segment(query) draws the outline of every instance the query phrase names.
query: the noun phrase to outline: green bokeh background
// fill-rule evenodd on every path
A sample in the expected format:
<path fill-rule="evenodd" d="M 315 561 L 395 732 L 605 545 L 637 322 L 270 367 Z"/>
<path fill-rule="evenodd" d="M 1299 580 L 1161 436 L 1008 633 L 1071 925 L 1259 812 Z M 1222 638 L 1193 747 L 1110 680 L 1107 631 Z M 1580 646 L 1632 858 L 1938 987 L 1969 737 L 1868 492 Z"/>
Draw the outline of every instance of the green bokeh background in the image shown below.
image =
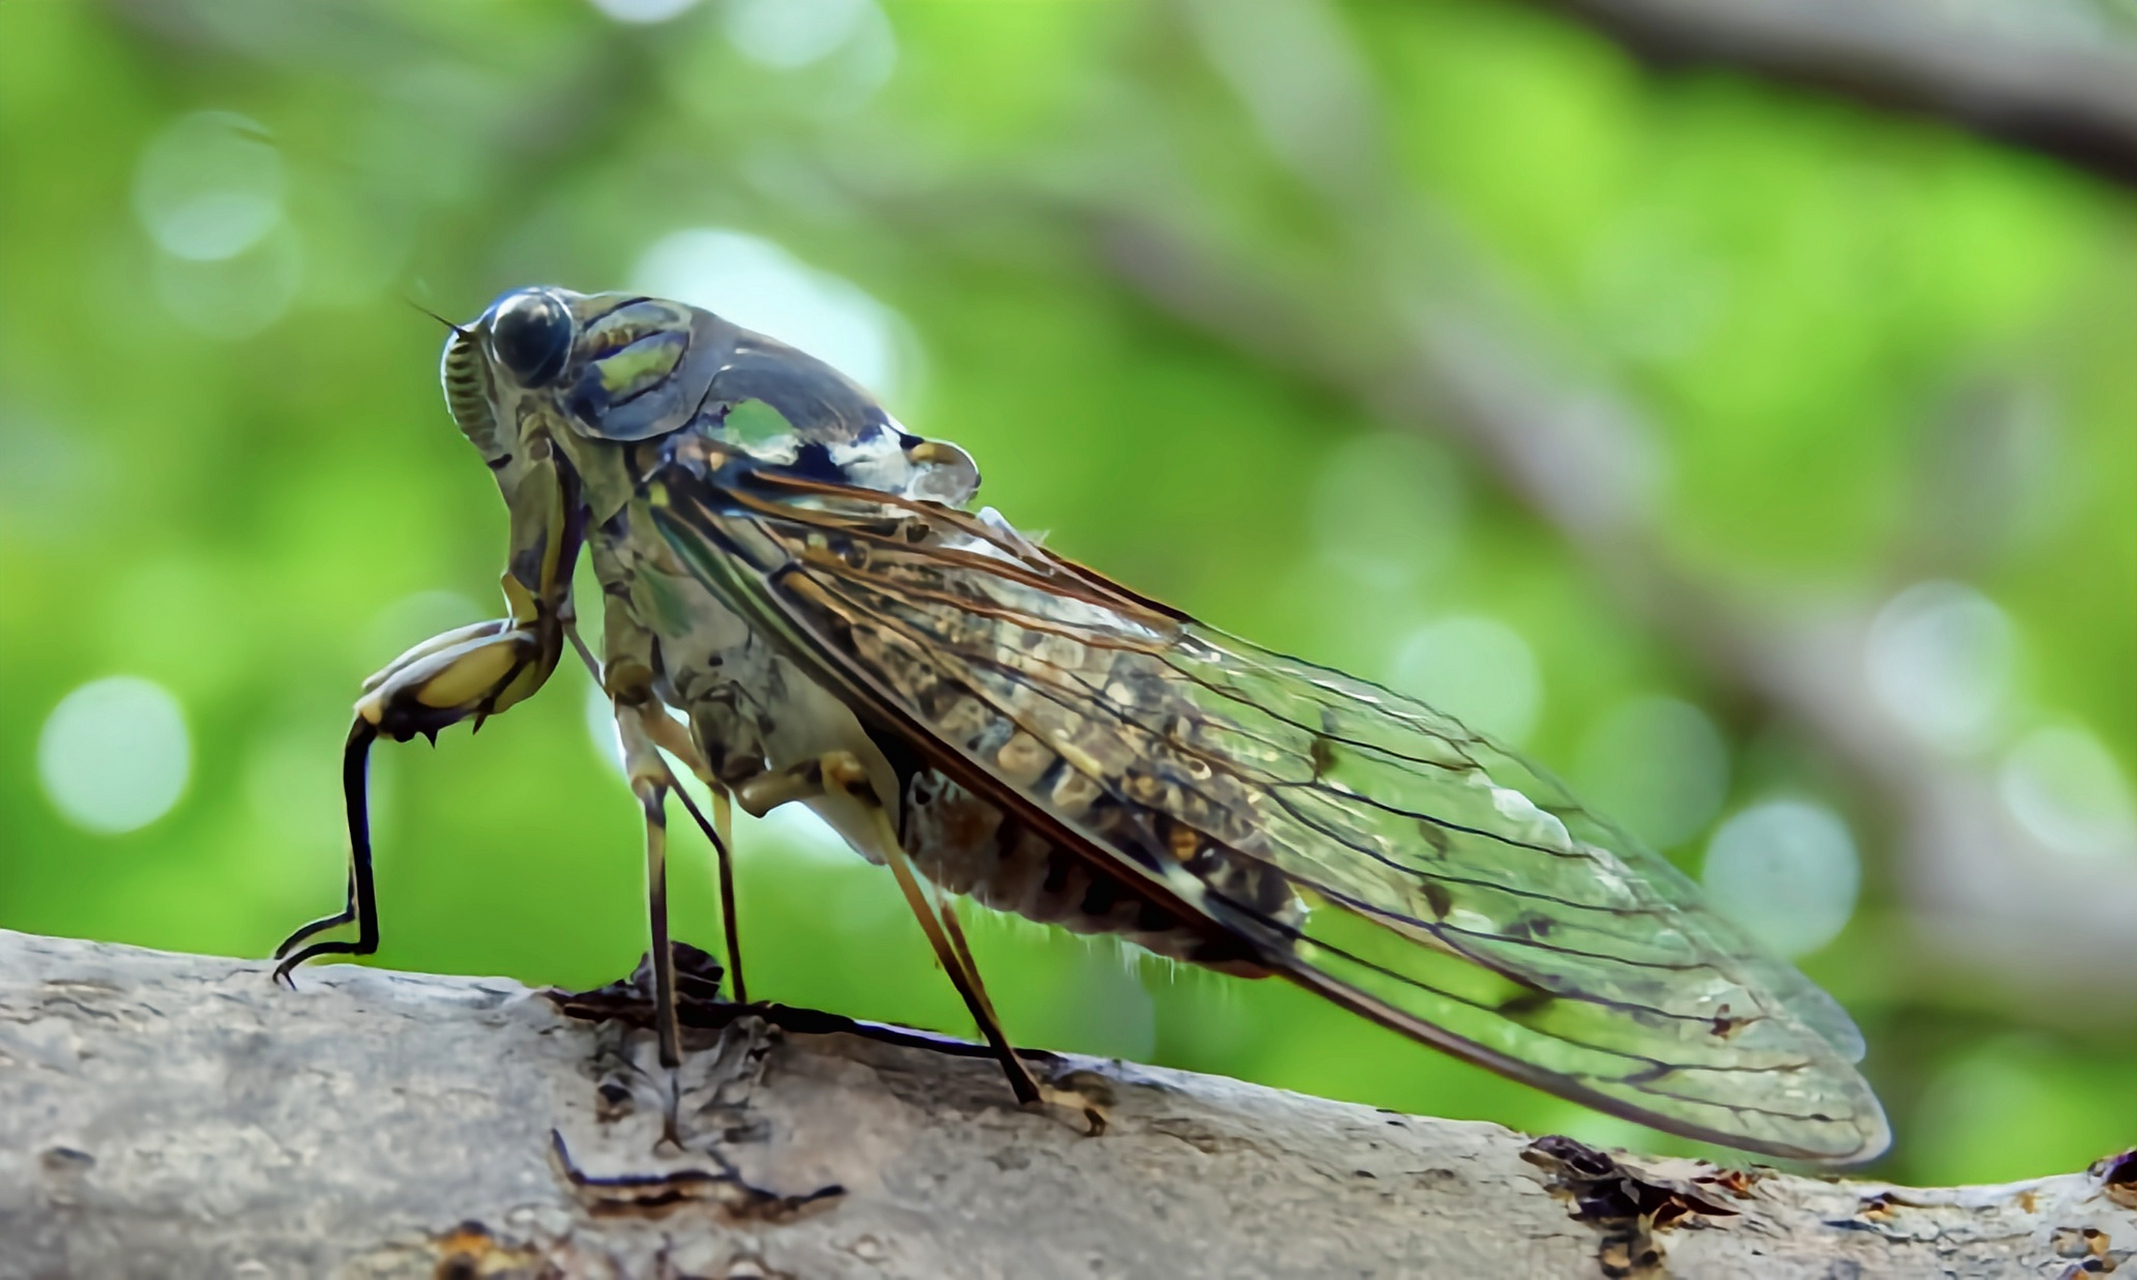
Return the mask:
<path fill-rule="evenodd" d="M 1669 852 L 1695 873 L 1712 822 L 1774 794 L 1814 798 L 1848 819 L 1864 862 L 1863 900 L 1842 936 L 1801 963 L 1857 1014 L 1900 1139 L 1880 1171 L 1928 1183 L 2004 1179 L 2068 1169 L 2137 1140 L 2132 954 L 2012 974 L 1929 927 L 1894 788 L 1689 640 L 1701 627 L 1598 566 L 1663 562 L 1789 632 L 1933 579 L 1966 582 L 2009 618 L 2018 653 L 1998 730 L 1977 743 L 1902 747 L 1992 789 L 2005 751 L 2038 726 L 2076 726 L 2131 778 L 2137 735 L 2137 216 L 2129 192 L 1971 135 L 1722 72 L 1657 73 L 1596 34 L 1525 3 L 1358 4 L 1305 10 L 1352 63 L 1315 70 L 1312 44 L 1256 8 L 1082 2 L 867 4 L 822 59 L 780 69 L 737 45 L 735 5 L 706 0 L 663 24 L 626 24 L 581 1 L 74 3 L 0 3 L 0 927 L 256 957 L 342 892 L 337 753 L 356 682 L 414 640 L 491 611 L 505 520 L 489 478 L 445 416 L 434 377 L 440 330 L 407 303 L 463 318 L 522 282 L 620 288 L 661 236 L 703 226 L 763 237 L 900 316 L 899 417 L 980 459 L 989 503 L 1078 558 L 1260 641 L 1394 680 L 1403 637 L 1436 618 L 1488 615 L 1527 639 L 1544 693 L 1524 748 L 1581 781 L 1598 725 L 1629 697 L 1666 693 L 1706 708 L 1730 744 L 1727 805 Z M 383 965 L 592 986 L 627 971 L 643 945 L 638 820 L 587 728 L 587 679 L 566 666 L 546 692 L 480 733 L 385 750 L 376 765 Z M 974 943 L 1014 1036 L 1034 1045 L 1131 1056 L 1399 1108 L 1650 1146 L 1678 1145 L 1434 1056 L 1293 992 L 1184 971 L 1034 926 L 983 918 Z M 1543 511 L 1449 406 L 1374 393 L 1403 350 L 1390 285 L 1524 318 L 1514 380 L 1572 368 L 1647 414 L 1645 537 L 1625 560 Z M 743 830 L 740 897 L 756 995 L 960 1031 L 969 1029 L 886 875 L 781 824 Z M 188 790 L 165 817 L 117 837 L 71 825 L 39 788 L 39 729 L 67 691 L 112 673 L 156 680 L 183 705 L 193 744 Z M 171 260 L 137 212 L 142 156 L 183 115 L 234 112 L 285 175 L 273 230 L 227 263 Z M 1251 305 L 1180 303 L 1146 255 L 1153 230 L 1248 298 L 1282 295 L 1293 332 Z M 681 936 L 717 945 L 707 858 L 686 840 L 674 895 Z M 2108 851 L 2097 879 L 2126 891 L 2137 850 Z M 1237 74 L 1276 47 L 1297 81 Z M 1984 927 L 2053 937 L 2054 914 Z"/>

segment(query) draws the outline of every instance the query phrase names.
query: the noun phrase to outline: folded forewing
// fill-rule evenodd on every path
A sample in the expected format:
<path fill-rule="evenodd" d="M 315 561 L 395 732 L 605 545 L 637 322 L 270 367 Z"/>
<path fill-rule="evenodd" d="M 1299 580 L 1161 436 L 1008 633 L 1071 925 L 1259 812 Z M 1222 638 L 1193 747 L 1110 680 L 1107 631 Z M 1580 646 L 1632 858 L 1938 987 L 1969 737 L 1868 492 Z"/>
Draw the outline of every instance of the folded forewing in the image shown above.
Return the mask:
<path fill-rule="evenodd" d="M 1041 811 L 1121 873 L 1157 885 L 1251 947 L 1262 964 L 1396 1029 L 1543 1088 L 1659 1127 L 1773 1154 L 1831 1162 L 1867 1159 L 1890 1140 L 1881 1108 L 1850 1062 L 1862 1052 L 1857 1031 L 1831 999 L 1703 906 L 1674 867 L 1580 807 L 1550 775 L 1421 703 L 1360 680 L 1255 647 L 1150 602 L 1025 540 L 996 518 L 773 476 L 717 494 L 681 475 L 662 487 L 659 523 L 677 552 L 778 634 L 812 673 L 956 755 L 1006 803 Z"/>

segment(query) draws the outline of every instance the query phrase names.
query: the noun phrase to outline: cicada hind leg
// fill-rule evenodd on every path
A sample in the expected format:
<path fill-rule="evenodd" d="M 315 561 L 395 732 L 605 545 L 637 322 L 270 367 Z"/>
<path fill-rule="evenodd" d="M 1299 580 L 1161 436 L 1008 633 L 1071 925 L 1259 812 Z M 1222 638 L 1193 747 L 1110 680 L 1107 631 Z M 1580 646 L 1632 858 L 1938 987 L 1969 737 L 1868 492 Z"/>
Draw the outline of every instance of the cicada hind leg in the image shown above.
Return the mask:
<path fill-rule="evenodd" d="M 1039 1081 L 1009 1041 L 982 982 L 966 938 L 949 901 L 928 891 L 876 794 L 865 766 L 849 752 L 836 752 L 784 771 L 764 775 L 741 785 L 736 796 L 746 811 L 759 816 L 779 804 L 794 800 L 823 798 L 854 807 L 859 821 L 842 824 L 842 830 L 871 832 L 871 849 L 891 871 L 922 930 L 1000 1064 L 1019 1103 L 1028 1107 L 1045 1107 L 1078 1117 L 1092 1136 L 1103 1132 L 1107 1122 L 1101 1101 Z"/>

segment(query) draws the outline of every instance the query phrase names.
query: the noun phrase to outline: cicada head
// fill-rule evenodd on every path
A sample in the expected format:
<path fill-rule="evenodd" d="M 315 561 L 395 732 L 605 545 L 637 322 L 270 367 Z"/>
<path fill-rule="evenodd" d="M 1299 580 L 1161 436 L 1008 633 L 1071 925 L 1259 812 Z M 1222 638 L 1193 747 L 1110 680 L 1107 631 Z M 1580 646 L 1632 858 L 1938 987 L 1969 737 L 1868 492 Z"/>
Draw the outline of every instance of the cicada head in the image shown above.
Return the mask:
<path fill-rule="evenodd" d="M 866 390 L 821 360 L 697 307 L 628 293 L 581 294 L 550 286 L 510 291 L 447 342 L 442 371 L 449 406 L 463 431 L 492 462 L 511 451 L 521 423 L 555 421 L 586 440 L 627 443 L 692 431 L 759 465 L 921 499 L 960 505 L 977 490 L 979 475 L 969 456 L 955 446 L 907 434 Z"/>

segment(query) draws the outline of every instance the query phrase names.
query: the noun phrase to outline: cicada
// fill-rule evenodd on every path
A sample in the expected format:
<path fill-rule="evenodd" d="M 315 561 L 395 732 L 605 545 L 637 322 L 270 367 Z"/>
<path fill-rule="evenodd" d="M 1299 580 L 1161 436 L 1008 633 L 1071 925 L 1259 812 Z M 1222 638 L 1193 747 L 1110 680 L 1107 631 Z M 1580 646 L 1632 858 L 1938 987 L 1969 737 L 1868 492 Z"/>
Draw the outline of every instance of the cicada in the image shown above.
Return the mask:
<path fill-rule="evenodd" d="M 366 682 L 344 760 L 352 858 L 345 910 L 301 929 L 278 950 L 278 975 L 321 953 L 371 953 L 378 939 L 363 791 L 369 746 L 499 714 L 536 692 L 575 646 L 611 701 L 632 787 L 644 810 L 660 1052 L 678 1060 L 665 906 L 665 799 L 682 794 L 670 758 L 752 814 L 798 802 L 818 812 L 859 855 L 888 868 L 1023 1102 L 1048 1098 L 994 1017 L 951 899 L 957 896 L 1077 931 L 1114 933 L 1154 953 L 1244 977 L 1280 977 L 1425 1044 L 1585 1105 L 1672 1132 L 1769 1155 L 1832 1163 L 1867 1160 L 1890 1142 L 1880 1104 L 1855 1068 L 1863 1039 L 1835 1001 L 1703 904 L 1689 881 L 1538 767 L 1414 698 L 1235 638 L 1039 545 L 990 509 L 970 509 L 980 474 L 963 449 L 909 433 L 862 388 L 818 359 L 700 309 L 655 298 L 539 287 L 509 292 L 447 339 L 441 369 L 449 412 L 492 471 L 511 515 L 505 618 L 436 636 Z M 578 638 L 570 580 L 583 550 L 604 596 L 599 661 Z M 741 977 L 725 837 L 693 807 L 720 855 L 731 966 Z M 354 940 L 305 941 L 353 921 Z"/>

